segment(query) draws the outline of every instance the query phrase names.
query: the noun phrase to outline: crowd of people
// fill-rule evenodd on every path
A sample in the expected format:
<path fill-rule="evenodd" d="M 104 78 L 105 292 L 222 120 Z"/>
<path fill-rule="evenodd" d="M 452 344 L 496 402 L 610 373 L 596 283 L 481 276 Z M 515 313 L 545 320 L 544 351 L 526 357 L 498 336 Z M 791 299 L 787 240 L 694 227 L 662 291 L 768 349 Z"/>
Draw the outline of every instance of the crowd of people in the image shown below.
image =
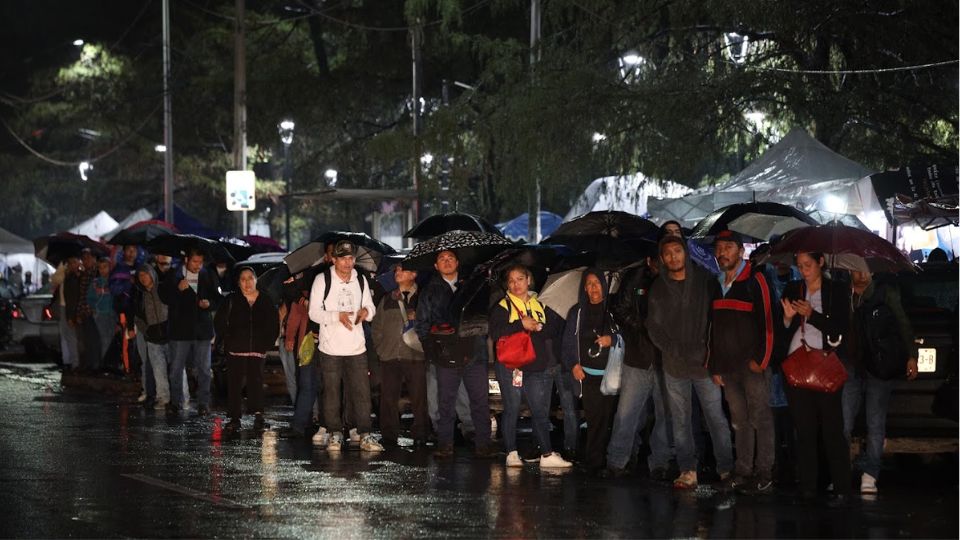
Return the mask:
<path fill-rule="evenodd" d="M 609 271 L 583 268 L 577 301 L 561 314 L 539 300 L 531 267 L 513 263 L 500 273 L 502 292 L 489 309 L 487 335 L 461 335 L 451 304 L 466 278 L 455 250 L 437 253 L 430 277 L 400 263 L 390 268 L 397 287 L 390 291 L 355 265 L 358 247 L 347 239 L 328 245 L 323 264 L 284 280 L 280 301 L 258 290 L 256 273 L 249 267 L 234 268 L 232 292 L 222 295 L 223 269 L 209 264 L 201 250 L 188 251 L 180 262 L 162 255 L 144 259 L 137 246 L 126 246 L 116 264 L 87 252 L 62 264 L 51 278 L 59 314 L 64 368 L 100 369 L 113 341 L 130 338 L 141 360 L 145 403 L 178 418 L 189 405 L 187 367 L 194 373 L 196 414 L 211 414 L 211 351 L 226 357 L 228 394 L 226 434 L 239 432 L 244 409 L 254 417 L 254 430 L 265 430 L 263 384 L 266 354 L 278 345 L 295 414 L 281 435 L 339 452 L 352 438 L 363 452 L 378 452 L 401 443 L 401 392 L 405 386 L 412 418 L 408 434 L 416 447 L 432 446 L 436 459 L 453 457 L 458 418 L 479 459 L 504 455 L 506 467 L 571 468 L 576 462 L 600 477 L 619 477 L 639 469 L 644 455 L 650 477 L 682 489 L 696 488 L 710 465 L 724 488 L 754 495 L 771 490 L 777 469 L 796 480 L 802 497 L 813 497 L 829 482 L 834 498 L 843 501 L 856 489 L 851 471 L 860 470 L 859 492 L 877 493 L 887 410 L 894 379 L 917 377 L 917 350 L 894 280 L 872 275 L 867 267 L 852 271 L 828 270 L 822 253 L 797 253 L 792 264 L 763 264 L 745 258 L 744 238 L 729 229 L 716 235 L 712 250 L 721 273 L 716 276 L 692 260 L 678 223 L 663 224 L 655 253 L 618 274 L 619 289 L 612 295 Z M 794 385 L 782 367 L 789 358 L 813 350 L 841 361 L 847 382 L 829 391 Z M 852 465 L 849 451 L 854 422 L 864 403 L 867 431 L 864 455 Z M 516 435 L 523 401 L 529 410 L 536 455 L 521 451 Z M 488 384 L 491 363 L 504 407 L 498 421 L 500 441 L 494 439 Z M 379 410 L 372 411 L 370 356 L 375 354 L 380 364 Z M 560 405 L 562 437 L 552 437 L 554 402 Z M 830 477 L 818 479 L 822 454 Z M 613 373 L 619 374 L 618 390 L 606 386 Z"/>

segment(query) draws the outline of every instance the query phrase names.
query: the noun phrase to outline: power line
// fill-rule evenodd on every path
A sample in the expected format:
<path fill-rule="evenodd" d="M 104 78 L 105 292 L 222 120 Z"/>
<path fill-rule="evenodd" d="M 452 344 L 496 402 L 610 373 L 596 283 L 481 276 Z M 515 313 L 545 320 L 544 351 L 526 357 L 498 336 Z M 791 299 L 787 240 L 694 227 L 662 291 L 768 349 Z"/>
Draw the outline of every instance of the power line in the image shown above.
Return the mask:
<path fill-rule="evenodd" d="M 919 70 L 940 67 L 960 63 L 960 60 L 949 60 L 938 62 L 907 66 L 902 66 L 890 68 L 859 69 L 849 70 L 809 70 L 765 67 L 753 65 L 747 66 L 748 68 L 763 71 L 787 73 L 821 75 L 841 75 L 874 74 Z M 730 61 L 729 63 L 738 66 L 744 65 Z"/>
<path fill-rule="evenodd" d="M 42 160 L 53 165 L 75 167 L 84 162 L 93 163 L 98 161 L 112 154 L 128 143 L 129 141 L 143 129 L 160 107 L 159 103 L 151 112 L 147 114 L 142 122 L 132 131 L 119 142 L 115 145 L 97 156 L 79 161 L 72 162 L 55 159 L 47 156 L 32 147 L 17 134 L 1 116 L 0 121 L 13 138 L 22 146 L 32 154 Z"/>

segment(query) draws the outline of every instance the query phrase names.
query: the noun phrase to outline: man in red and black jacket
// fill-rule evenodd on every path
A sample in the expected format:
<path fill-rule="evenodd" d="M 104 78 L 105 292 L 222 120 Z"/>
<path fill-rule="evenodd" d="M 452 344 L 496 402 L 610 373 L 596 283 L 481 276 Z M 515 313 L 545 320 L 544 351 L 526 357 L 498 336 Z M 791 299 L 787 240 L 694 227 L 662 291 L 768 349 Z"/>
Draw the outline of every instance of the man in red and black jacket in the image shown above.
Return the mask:
<path fill-rule="evenodd" d="M 762 272 L 752 272 L 751 264 L 744 259 L 743 239 L 736 232 L 725 230 L 716 235 L 714 251 L 721 273 L 718 277 L 723 296 L 713 301 L 710 369 L 714 382 L 723 387 L 731 418 L 736 444 L 736 462 L 734 474 L 726 480 L 727 487 L 753 492 L 767 492 L 772 486 L 772 471 L 775 454 L 775 433 L 772 413 L 769 406 L 769 382 L 768 367 L 774 348 L 774 316 L 770 290 Z"/>

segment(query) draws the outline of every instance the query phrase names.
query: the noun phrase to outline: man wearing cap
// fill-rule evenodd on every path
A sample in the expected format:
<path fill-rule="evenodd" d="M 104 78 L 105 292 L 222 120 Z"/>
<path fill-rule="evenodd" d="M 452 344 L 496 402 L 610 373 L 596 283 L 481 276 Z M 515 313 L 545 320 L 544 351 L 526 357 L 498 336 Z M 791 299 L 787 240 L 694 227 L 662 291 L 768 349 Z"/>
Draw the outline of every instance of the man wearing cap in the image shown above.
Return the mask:
<path fill-rule="evenodd" d="M 383 447 L 371 434 L 371 405 L 366 344 L 362 323 L 371 321 L 376 312 L 368 282 L 354 269 L 356 249 L 352 242 L 342 239 L 333 248 L 333 267 L 315 277 L 311 290 L 308 317 L 319 325 L 318 347 L 320 368 L 323 382 L 323 414 L 330 437 L 327 446 L 328 451 L 335 452 L 341 449 L 343 441 L 343 424 L 341 410 L 341 384 L 356 413 L 357 428 L 361 435 L 360 447 L 362 451 L 382 451 Z"/>
<path fill-rule="evenodd" d="M 774 347 L 773 306 L 770 289 L 762 272 L 753 272 L 750 262 L 744 260 L 743 240 L 738 233 L 726 229 L 715 236 L 714 254 L 721 272 L 718 276 L 722 296 L 712 302 L 712 325 L 710 369 L 714 382 L 724 389 L 724 396 L 729 408 L 736 447 L 735 472 L 725 482 L 726 488 L 738 488 L 747 492 L 767 492 L 772 486 L 772 472 L 775 454 L 775 433 L 772 413 L 769 406 L 770 391 L 768 366 Z"/>

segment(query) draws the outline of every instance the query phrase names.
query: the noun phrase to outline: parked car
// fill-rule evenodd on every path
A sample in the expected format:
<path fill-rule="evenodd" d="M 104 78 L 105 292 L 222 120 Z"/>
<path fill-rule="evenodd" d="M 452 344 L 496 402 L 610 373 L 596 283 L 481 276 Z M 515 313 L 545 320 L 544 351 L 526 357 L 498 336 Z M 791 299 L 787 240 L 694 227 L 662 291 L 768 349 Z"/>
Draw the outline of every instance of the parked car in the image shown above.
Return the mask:
<path fill-rule="evenodd" d="M 894 387 L 888 414 L 886 453 L 931 453 L 957 450 L 958 425 L 957 418 L 958 330 L 958 303 L 960 292 L 956 265 L 926 265 L 918 274 L 907 273 L 897 276 L 904 308 L 911 322 L 919 350 L 918 359 L 918 376 L 914 381 L 898 380 Z M 945 411 L 933 405 L 939 393 L 953 407 Z"/>
<path fill-rule="evenodd" d="M 47 359 L 51 357 L 59 358 L 60 343 L 59 326 L 51 307 L 53 297 L 51 293 L 29 295 L 13 301 L 11 305 L 11 342 L 23 345 L 28 358 L 38 360 Z"/>

